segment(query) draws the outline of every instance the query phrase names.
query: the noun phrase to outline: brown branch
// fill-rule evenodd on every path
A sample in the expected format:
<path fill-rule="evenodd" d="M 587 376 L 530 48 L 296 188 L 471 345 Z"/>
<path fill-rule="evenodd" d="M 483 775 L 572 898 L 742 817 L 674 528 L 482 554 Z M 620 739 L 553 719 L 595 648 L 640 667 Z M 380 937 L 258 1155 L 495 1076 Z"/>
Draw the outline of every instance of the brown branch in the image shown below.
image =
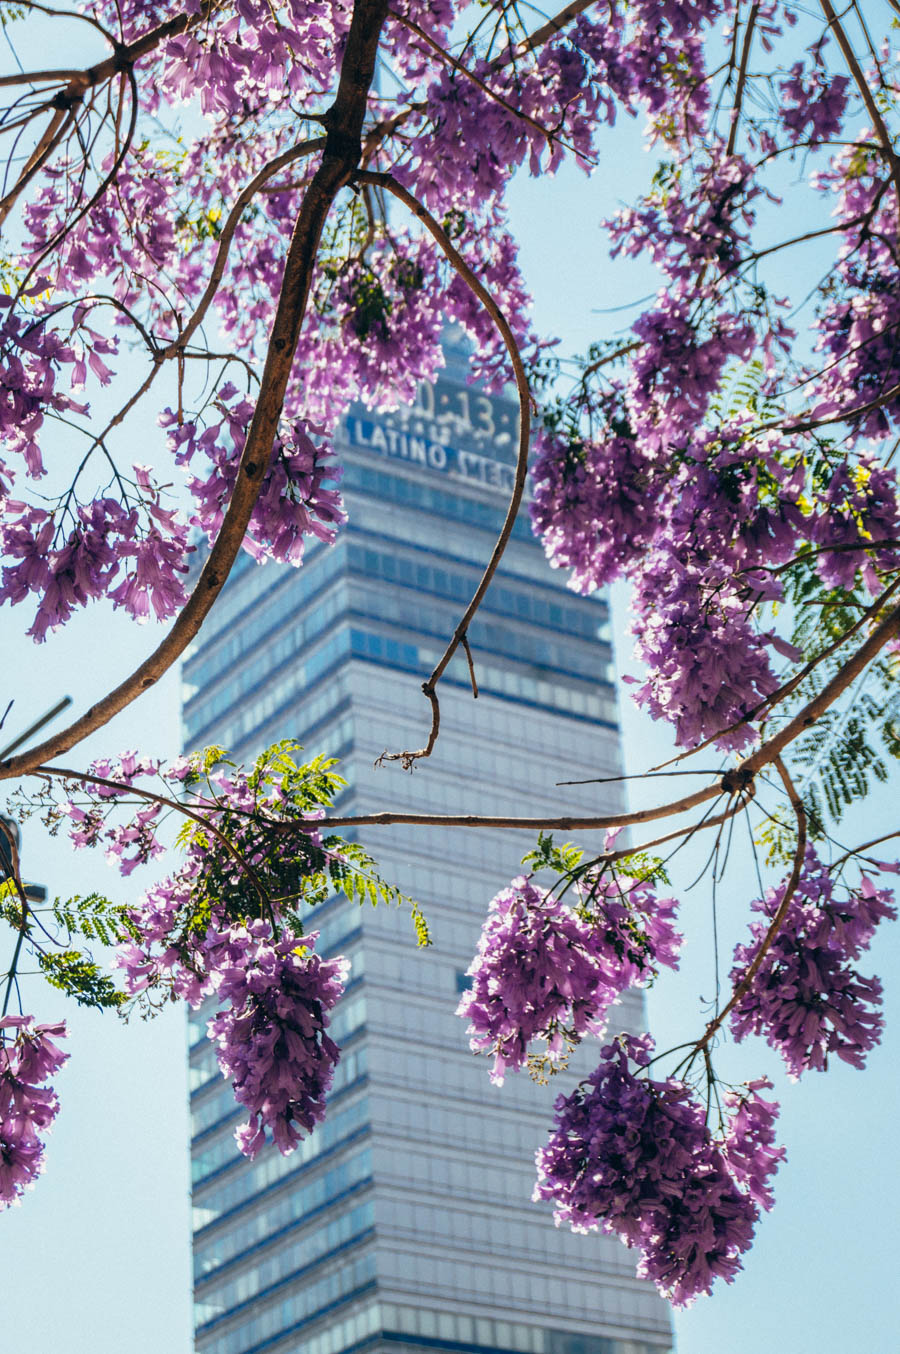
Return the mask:
<path fill-rule="evenodd" d="M 17 939 L 7 975 L 3 1004 L 0 1010 L 0 1018 L 6 1015 L 8 1008 L 19 957 L 25 939 L 28 932 L 28 921 L 29 909 L 27 895 L 22 882 L 18 850 L 14 831 L 0 818 L 0 830 L 5 840 L 6 848 L 0 857 L 0 862 L 4 867 L 4 875 L 12 881 L 18 897 L 21 914 L 19 919 Z M 9 866 L 7 869 L 5 857 L 8 853 Z"/>
<path fill-rule="evenodd" d="M 130 66 L 123 69 L 123 84 L 127 80 L 131 95 L 131 113 L 124 143 L 118 148 L 113 164 L 87 202 L 77 210 L 53 238 L 46 242 L 38 256 L 32 256 L 32 262 L 24 278 L 20 282 L 16 296 L 17 300 L 27 288 L 32 278 L 38 270 L 40 264 L 53 249 L 59 246 L 71 231 L 103 197 L 110 186 L 116 179 L 119 171 L 130 149 L 137 124 L 138 112 L 138 84 Z"/>
<path fill-rule="evenodd" d="M 759 572 L 765 572 L 773 577 L 777 577 L 799 564 L 804 563 L 823 554 L 840 553 L 856 553 L 889 548 L 896 549 L 900 542 L 897 538 L 883 538 L 865 541 L 828 544 L 814 547 L 804 550 L 789 561 L 777 566 L 771 566 L 760 564 L 751 564 L 737 571 L 735 576 L 750 575 Z"/>
<path fill-rule="evenodd" d="M 782 751 L 813 724 L 848 688 L 859 674 L 886 644 L 900 633 L 900 607 L 896 607 L 824 688 L 799 711 L 797 715 L 734 770 L 726 772 L 711 785 L 679 800 L 633 812 L 603 817 L 522 818 L 469 815 L 435 815 L 388 811 L 324 820 L 319 826 L 349 826 L 405 824 L 426 826 L 486 828 L 510 828 L 526 830 L 588 830 L 621 827 L 652 821 L 686 812 L 725 792 L 749 788 L 755 775 L 765 766 L 779 763 Z"/>
<path fill-rule="evenodd" d="M 754 29 L 759 10 L 759 3 L 755 0 L 747 19 L 741 55 L 730 130 L 725 153 L 726 157 L 730 157 L 734 154 L 747 75 L 748 64 Z"/>
<path fill-rule="evenodd" d="M 76 780 L 110 789 L 116 789 L 165 808 L 172 808 L 206 829 L 221 843 L 249 878 L 265 906 L 271 906 L 271 900 L 260 877 L 229 838 L 208 818 L 177 799 L 170 799 L 165 795 L 157 795 L 150 789 L 144 789 L 138 785 L 127 785 L 117 780 L 108 780 L 102 776 L 94 776 L 84 770 L 70 770 L 64 766 L 39 766 L 37 776 L 55 776 L 59 780 Z M 210 806 L 210 812 L 214 811 L 214 806 Z"/>
<path fill-rule="evenodd" d="M 386 0 L 357 0 L 346 44 L 337 95 L 326 116 L 326 148 L 302 203 L 290 244 L 257 404 L 238 466 L 235 487 L 221 527 L 193 593 L 162 643 L 137 669 L 59 735 L 17 757 L 0 762 L 0 780 L 27 774 L 99 729 L 160 678 L 180 656 L 199 629 L 223 587 L 241 545 L 269 463 L 309 293 L 322 230 L 336 194 L 350 181 L 361 155 L 361 134 L 380 36 L 387 9 Z"/>
<path fill-rule="evenodd" d="M 268 162 L 245 187 L 235 201 L 219 237 L 217 252 L 207 285 L 191 317 L 177 339 L 159 352 L 157 360 L 161 361 L 184 349 L 193 334 L 199 326 L 215 295 L 224 272 L 230 247 L 242 213 L 255 194 L 266 181 L 287 165 L 298 159 L 325 148 L 327 138 L 323 137 L 298 144 Z"/>
<path fill-rule="evenodd" d="M 764 766 L 773 763 L 790 743 L 814 724 L 829 707 L 838 699 L 883 647 L 900 633 L 900 607 L 896 607 L 826 685 L 819 694 L 812 699 L 784 727 L 741 763 L 741 770 L 752 775 Z"/>
<path fill-rule="evenodd" d="M 477 699 L 479 694 L 478 689 L 473 659 L 467 635 L 464 633 L 461 637 L 461 642 L 467 661 L 474 700 Z"/>
<path fill-rule="evenodd" d="M 284 823 L 285 828 L 299 828 L 305 832 L 315 824 L 322 829 L 335 827 L 404 825 L 479 828 L 507 828 L 534 831 L 548 830 L 575 831 L 618 828 L 656 820 L 690 810 L 723 794 L 722 782 L 717 779 L 712 785 L 672 803 L 613 815 L 579 817 L 575 816 L 522 818 L 497 816 L 410 813 L 403 811 L 386 811 L 306 821 L 302 819 Z"/>
<path fill-rule="evenodd" d="M 596 0 L 575 0 L 518 44 L 509 48 L 491 62 L 491 68 L 498 71 L 529 53 L 535 51 L 562 29 L 573 19 L 590 7 Z M 413 114 L 425 111 L 425 104 L 413 104 L 375 126 L 367 135 L 362 163 L 364 167 L 368 165 L 375 151 L 384 139 L 407 121 Z"/>
<path fill-rule="evenodd" d="M 412 32 L 453 69 L 476 85 L 488 97 L 504 108 L 514 116 L 524 121 L 551 143 L 554 138 L 554 133 L 528 114 L 517 108 L 502 95 L 495 91 L 484 81 L 454 56 L 448 52 L 430 35 L 412 20 L 390 10 L 390 17 Z"/>
<path fill-rule="evenodd" d="M 257 873 L 223 832 L 206 816 L 193 810 L 184 802 L 132 785 L 84 772 L 54 766 L 44 765 L 37 769 L 36 775 L 92 784 L 122 792 L 176 811 L 207 829 L 225 848 L 251 880 L 264 905 L 270 906 L 270 899 Z"/>
<path fill-rule="evenodd" d="M 644 346 L 643 340 L 635 339 L 620 345 L 611 352 L 601 356 L 584 368 L 580 377 L 582 383 L 591 375 L 604 366 L 617 360 Z"/>
<path fill-rule="evenodd" d="M 590 7 L 594 0 L 571 0 L 573 1 L 528 36 L 499 56 L 493 64 L 498 67 L 512 63 L 529 53 L 534 51 L 559 32 L 573 19 Z"/>
<path fill-rule="evenodd" d="M 646 852 L 654 848 L 689 834 L 693 835 L 697 831 L 715 826 L 721 826 L 745 808 L 748 801 L 747 797 L 739 793 L 735 798 L 735 802 L 721 813 L 704 819 L 698 823 L 691 823 L 652 840 L 633 846 L 624 847 L 610 853 L 604 853 L 604 859 L 611 861 Z"/>
<path fill-rule="evenodd" d="M 71 108 L 56 108 L 50 120 L 16 182 L 0 201 L 0 227 L 2 225 L 20 195 L 28 184 L 37 174 L 64 138 L 70 123 L 75 119 Z"/>
<path fill-rule="evenodd" d="M 758 432 L 775 429 L 788 433 L 813 431 L 819 428 L 847 421 L 880 407 L 900 394 L 900 382 L 874 398 L 861 405 L 837 413 L 824 418 L 788 423 L 778 420 L 759 426 Z M 876 337 L 884 337 L 882 332 Z"/>
<path fill-rule="evenodd" d="M 56 149 L 73 117 L 73 109 L 82 102 L 86 93 L 125 72 L 133 78 L 133 65 L 169 38 L 189 30 L 207 19 L 220 4 L 220 0 L 204 0 L 197 14 L 180 14 L 128 44 L 116 44 L 113 55 L 85 69 L 51 70 L 21 73 L 0 78 L 0 87 L 25 83 L 64 84 L 51 101 L 56 111 L 14 187 L 0 204 L 0 225 L 4 221 L 22 191 Z M 122 156 L 117 156 L 115 170 L 120 166 Z M 103 191 L 110 181 L 106 178 Z"/>
<path fill-rule="evenodd" d="M 871 120 L 885 157 L 890 165 L 899 209 L 900 209 L 900 160 L 895 152 L 892 140 L 864 74 L 859 65 L 848 37 L 829 0 L 820 0 L 820 6 L 834 35 Z"/>
<path fill-rule="evenodd" d="M 867 841 L 855 848 L 846 852 L 828 867 L 829 873 L 837 869 L 851 857 L 858 856 L 872 847 L 900 836 L 900 830 L 896 830 Z"/>
<path fill-rule="evenodd" d="M 481 580 L 445 651 L 422 688 L 432 705 L 432 725 L 426 745 L 419 750 L 382 755 L 381 761 L 398 760 L 408 770 L 416 760 L 430 756 L 439 733 L 440 713 L 435 688 L 467 630 L 487 591 L 511 535 L 525 489 L 531 425 L 530 406 L 531 397 L 527 377 L 515 336 L 495 300 L 453 244 L 443 228 L 421 203 L 389 174 L 360 171 L 355 176 L 355 181 L 380 187 L 398 197 L 422 223 L 438 244 L 453 267 L 478 298 L 494 322 L 506 346 L 515 375 L 520 411 L 519 443 L 513 490 L 503 525 Z"/>
<path fill-rule="evenodd" d="M 66 84 L 65 97 L 74 102 L 78 101 L 88 89 L 97 87 L 150 53 L 164 41 L 203 24 L 220 6 L 222 0 L 203 0 L 196 14 L 181 13 L 129 43 L 117 44 L 113 55 L 87 68 L 78 69 L 68 68 L 23 72 L 0 77 L 0 87 L 26 83 L 35 84 Z"/>

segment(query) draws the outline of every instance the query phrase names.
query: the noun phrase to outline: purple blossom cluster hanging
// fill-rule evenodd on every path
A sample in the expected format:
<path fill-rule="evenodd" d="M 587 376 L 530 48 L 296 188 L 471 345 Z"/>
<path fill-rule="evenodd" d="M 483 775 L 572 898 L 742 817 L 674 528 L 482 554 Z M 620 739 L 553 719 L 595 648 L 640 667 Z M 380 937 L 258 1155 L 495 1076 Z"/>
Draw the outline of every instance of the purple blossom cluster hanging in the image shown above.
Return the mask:
<path fill-rule="evenodd" d="M 324 961 L 313 952 L 317 936 L 313 933 L 300 937 L 288 933 L 276 941 L 266 923 L 257 920 L 245 928 L 231 928 L 217 936 L 214 962 L 217 978 L 216 999 L 230 1003 L 209 1021 L 209 1035 L 216 1045 L 219 1064 L 224 1076 L 232 1081 L 237 1101 L 249 1111 L 249 1122 L 236 1131 L 236 1140 L 243 1154 L 253 1158 L 266 1141 L 266 1128 L 282 1153 L 292 1152 L 303 1135 L 308 1135 L 325 1116 L 325 1099 L 341 1051 L 327 1033 L 329 1013 L 341 996 L 349 964 L 343 957 Z"/>
<path fill-rule="evenodd" d="M 460 1001 L 457 1014 L 468 1019 L 472 1050 L 492 1055 L 491 1081 L 502 1083 L 506 1070 L 517 1070 L 527 1063 L 530 1047 L 537 1039 L 546 1042 L 548 1060 L 559 1062 L 585 1034 L 602 1035 L 608 1009 L 628 987 L 648 981 L 660 963 L 675 968 L 681 938 L 673 926 L 675 900 L 658 900 L 652 890 L 627 879 L 598 879 L 577 885 L 571 905 L 521 875 L 491 900 L 474 961 L 468 970 L 473 982 Z"/>
<path fill-rule="evenodd" d="M 880 921 L 897 918 L 891 889 L 877 889 L 869 874 L 863 874 L 858 889 L 850 892 L 837 884 L 812 847 L 807 850 L 805 866 L 782 926 L 764 956 L 752 983 L 734 1007 L 730 1023 L 738 1041 L 750 1034 L 761 1035 L 781 1055 L 792 1079 L 809 1070 L 826 1070 L 829 1054 L 862 1069 L 867 1052 L 878 1044 L 883 1028 L 881 981 L 861 975 L 852 963 L 869 947 Z M 736 948 L 732 981 L 738 984 L 755 959 L 786 892 L 784 884 L 751 905 L 764 919 L 750 924 L 752 941 Z"/>
<path fill-rule="evenodd" d="M 642 1252 L 637 1274 L 651 1279 L 675 1306 L 684 1306 L 710 1290 L 717 1276 L 732 1282 L 741 1265 L 741 1256 L 750 1246 L 760 1207 L 769 1208 L 772 1201 L 767 1182 L 785 1153 L 774 1145 L 774 1121 L 779 1107 L 758 1094 L 770 1084 L 761 1080 L 732 1095 L 728 1106 L 734 1110 L 724 1134 L 716 1140 L 708 1129 L 706 1111 L 685 1083 L 671 1077 L 657 1082 L 646 1073 L 655 1047 L 649 1037 L 623 1038 L 602 1048 L 600 1066 L 570 1095 L 557 1100 L 555 1126 L 547 1145 L 537 1154 L 538 1178 L 534 1198 L 553 1201 L 555 1219 L 581 1232 L 601 1227 Z"/>
<path fill-rule="evenodd" d="M 0 1020 L 0 1210 L 18 1202 L 24 1190 L 31 1187 L 44 1169 L 44 1143 L 42 1135 L 50 1129 L 59 1109 L 58 1097 L 52 1086 L 46 1084 L 70 1056 L 59 1049 L 53 1039 L 66 1036 L 66 1022 L 35 1024 L 33 1016 L 5 1015 Z"/>

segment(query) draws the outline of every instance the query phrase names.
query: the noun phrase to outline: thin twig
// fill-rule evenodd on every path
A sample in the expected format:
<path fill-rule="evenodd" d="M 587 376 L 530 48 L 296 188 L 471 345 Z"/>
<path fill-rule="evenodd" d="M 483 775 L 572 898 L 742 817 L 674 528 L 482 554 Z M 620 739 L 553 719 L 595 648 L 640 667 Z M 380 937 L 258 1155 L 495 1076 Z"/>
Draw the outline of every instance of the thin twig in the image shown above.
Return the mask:
<path fill-rule="evenodd" d="M 65 781 L 72 780 L 118 791 L 127 789 L 128 794 L 177 812 L 201 825 L 219 841 L 250 879 L 264 905 L 268 905 L 270 901 L 266 890 L 255 870 L 227 837 L 209 817 L 195 811 L 184 802 L 132 785 L 86 772 L 42 764 L 35 774 Z"/>
<path fill-rule="evenodd" d="M 478 689 L 473 659 L 467 635 L 464 633 L 461 637 L 461 643 L 464 650 L 468 665 L 469 673 L 474 700 L 478 698 Z"/>
<path fill-rule="evenodd" d="M 573 19 L 590 7 L 594 0 L 574 0 L 554 16 L 513 47 L 509 48 L 498 57 L 493 64 L 498 67 L 513 63 L 527 54 L 536 50 L 559 32 Z"/>
<path fill-rule="evenodd" d="M 731 997 L 722 1010 L 709 1022 L 703 1035 L 696 1045 L 697 1052 L 706 1050 L 711 1040 L 724 1021 L 750 988 L 755 977 L 785 920 L 800 879 L 806 854 L 807 832 L 807 817 L 802 801 L 780 756 L 773 759 L 795 813 L 797 824 L 797 840 L 792 869 L 782 900 L 755 956 L 734 988 Z"/>
<path fill-rule="evenodd" d="M 738 132 L 748 65 L 754 29 L 759 10 L 759 4 L 754 0 L 747 19 L 741 55 L 730 129 L 725 154 L 727 158 L 734 154 Z"/>
<path fill-rule="evenodd" d="M 399 761 L 408 770 L 418 759 L 430 756 L 439 733 L 440 711 L 436 687 L 467 630 L 485 595 L 509 541 L 522 499 L 526 481 L 531 428 L 531 396 L 526 373 L 517 342 L 510 326 L 493 297 L 456 248 L 443 228 L 425 207 L 405 188 L 389 174 L 359 171 L 354 180 L 382 188 L 399 198 L 424 225 L 458 273 L 480 301 L 494 322 L 506 346 L 514 372 L 520 411 L 519 442 L 513 489 L 503 525 L 481 580 L 446 649 L 422 688 L 432 706 L 432 725 L 426 745 L 418 750 L 383 754 L 379 761 Z"/>
<path fill-rule="evenodd" d="M 297 144 L 274 158 L 261 168 L 235 201 L 219 237 L 216 255 L 207 285 L 193 313 L 176 340 L 160 351 L 158 360 L 162 360 L 183 349 L 201 323 L 215 295 L 224 272 L 232 240 L 244 210 L 263 184 L 280 170 L 296 160 L 324 149 L 327 141 L 324 137 Z"/>
<path fill-rule="evenodd" d="M 828 23 L 834 34 L 845 61 L 862 99 L 881 145 L 882 151 L 890 166 L 899 210 L 900 208 L 900 160 L 895 152 L 892 140 L 864 74 L 860 67 L 848 37 L 829 0 L 820 0 L 820 5 Z"/>

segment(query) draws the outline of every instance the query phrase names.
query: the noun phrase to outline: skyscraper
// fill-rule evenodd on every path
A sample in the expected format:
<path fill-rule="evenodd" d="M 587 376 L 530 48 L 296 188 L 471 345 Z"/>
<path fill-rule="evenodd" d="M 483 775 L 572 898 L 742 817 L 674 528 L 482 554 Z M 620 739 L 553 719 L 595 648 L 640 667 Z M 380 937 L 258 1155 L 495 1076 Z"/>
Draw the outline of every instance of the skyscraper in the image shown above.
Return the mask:
<path fill-rule="evenodd" d="M 531 1203 L 535 1151 L 547 1137 L 553 1097 L 572 1083 L 572 1072 L 539 1087 L 522 1074 L 494 1087 L 454 1013 L 490 896 L 513 876 L 532 841 L 505 832 L 391 827 L 359 831 L 385 876 L 421 902 L 436 943 L 418 952 L 409 916 L 398 908 L 363 908 L 335 897 L 317 909 L 318 951 L 348 955 L 352 973 L 330 1029 L 343 1051 L 324 1124 L 288 1158 L 268 1148 L 252 1164 L 237 1154 L 232 1134 L 239 1115 L 204 1035 L 206 1012 L 196 1013 L 191 1032 L 196 1343 L 199 1354 L 343 1354 L 357 1349 L 528 1354 L 661 1354 L 671 1343 L 667 1310 L 650 1286 L 634 1279 L 634 1258 L 615 1240 L 554 1229 L 548 1205 Z M 382 807 L 520 815 L 615 810 L 616 786 L 556 787 L 556 782 L 615 774 L 619 764 L 606 602 L 567 593 L 522 520 L 483 607 L 468 632 L 480 693 L 473 701 L 465 659 L 455 658 L 441 686 L 442 732 L 434 757 L 411 772 L 373 765 L 382 750 L 421 746 L 431 718 L 421 687 L 472 594 L 503 518 L 515 458 L 517 407 L 465 385 L 465 353 L 448 345 L 446 372 L 420 390 L 415 407 L 386 415 L 352 410 L 337 441 L 350 520 L 334 547 L 313 547 L 299 571 L 241 562 L 185 667 L 185 744 L 193 748 L 215 740 L 245 761 L 278 737 L 299 736 L 309 751 L 338 755 L 348 784 L 339 805 L 344 812 Z M 641 1004 L 634 996 L 625 1002 L 623 1022 L 639 1025 Z M 583 1073 L 592 1063 L 584 1047 L 576 1060 Z"/>

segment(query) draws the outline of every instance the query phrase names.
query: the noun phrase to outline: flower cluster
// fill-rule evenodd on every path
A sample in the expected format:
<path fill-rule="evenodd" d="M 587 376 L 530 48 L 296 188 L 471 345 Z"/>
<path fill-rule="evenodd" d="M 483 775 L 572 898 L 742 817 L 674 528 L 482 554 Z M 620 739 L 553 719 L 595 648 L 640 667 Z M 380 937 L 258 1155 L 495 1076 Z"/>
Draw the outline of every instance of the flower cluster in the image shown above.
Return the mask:
<path fill-rule="evenodd" d="M 305 538 L 311 535 L 330 544 L 345 516 L 339 491 L 331 486 L 341 475 L 321 445 L 314 444 L 305 425 L 299 422 L 283 430 L 275 442 L 266 474 L 243 541 L 243 548 L 259 562 L 267 558 L 299 565 L 303 557 Z M 192 522 L 214 540 L 222 523 L 237 477 L 238 461 L 244 446 L 253 408 L 247 400 L 232 401 L 237 391 L 228 385 L 220 391 L 223 420 L 200 431 L 196 424 L 177 425 L 175 416 L 167 411 L 166 422 L 173 426 L 169 439 L 181 464 L 189 463 L 198 448 L 202 450 L 211 468 L 207 477 L 191 476 L 188 484 L 198 507 Z"/>
<path fill-rule="evenodd" d="M 779 683 L 771 665 L 766 637 L 760 636 L 748 616 L 748 598 L 734 585 L 728 569 L 720 564 L 696 562 L 686 551 L 673 551 L 662 545 L 644 556 L 637 586 L 633 624 L 639 654 L 650 670 L 646 682 L 636 687 L 636 698 L 655 718 L 664 718 L 675 726 L 677 744 L 686 746 L 713 736 L 722 748 L 741 748 L 755 736 L 747 717 Z"/>
<path fill-rule="evenodd" d="M 267 1128 L 281 1153 L 287 1153 L 325 1117 L 325 1098 L 341 1051 L 326 1032 L 329 1013 L 341 996 L 349 964 L 343 957 L 323 961 L 314 951 L 316 933 L 300 937 L 287 933 L 277 940 L 266 923 L 257 919 L 246 927 L 230 928 L 216 937 L 216 999 L 230 1003 L 209 1021 L 209 1036 L 216 1044 L 219 1064 L 224 1076 L 232 1080 L 236 1098 L 249 1111 L 249 1122 L 235 1132 L 240 1150 L 252 1159 L 264 1144 Z"/>
<path fill-rule="evenodd" d="M 41 1134 L 50 1128 L 59 1110 L 58 1098 L 52 1087 L 45 1084 L 69 1057 L 54 1043 L 54 1038 L 66 1037 L 66 1023 L 35 1024 L 32 1016 L 5 1016 L 0 1019 L 0 1207 L 5 1208 L 18 1201 L 25 1189 L 31 1186 L 44 1168 L 44 1143 Z"/>
<path fill-rule="evenodd" d="M 318 933 L 305 934 L 302 912 L 341 886 L 363 888 L 358 872 L 365 872 L 367 895 L 376 887 L 384 897 L 400 897 L 381 882 L 367 853 L 334 837 L 324 838 L 315 823 L 343 782 L 326 758 L 298 766 L 291 755 L 301 749 L 287 740 L 266 750 L 247 771 L 221 760 L 221 750 L 179 758 L 167 766 L 133 753 L 93 763 L 84 780 L 71 780 L 57 815 L 68 820 L 75 847 L 101 844 L 124 876 L 161 854 L 160 829 L 166 814 L 188 815 L 180 837 L 185 856 L 176 871 L 152 884 L 125 913 L 114 963 L 122 971 L 125 993 L 150 1008 L 174 996 L 195 1008 L 212 999 L 218 1007 L 208 1026 L 221 1067 L 250 1118 L 235 1134 L 240 1150 L 253 1158 L 269 1136 L 285 1154 L 321 1120 L 339 1049 L 327 1033 L 330 1012 L 342 994 L 348 966 L 342 957 L 324 959 L 314 952 Z"/>
<path fill-rule="evenodd" d="M 586 592 L 623 574 L 634 583 L 632 629 L 648 675 L 635 694 L 654 716 L 673 722 L 679 745 L 719 734 L 722 748 L 742 747 L 756 735 L 749 717 L 778 685 L 772 654 L 796 660 L 798 651 L 755 623 L 754 612 L 761 600 L 778 601 L 783 593 L 776 569 L 816 534 L 835 511 L 829 502 L 820 516 L 805 517 L 796 505 L 804 468 L 783 466 L 784 447 L 775 442 L 749 442 L 745 425 L 738 420 L 714 434 L 679 435 L 662 453 L 654 432 L 636 435 L 627 391 L 601 407 L 612 414 L 608 437 L 577 443 L 545 434 L 535 466 L 532 517 L 552 564 L 571 569 L 571 586 Z M 877 528 L 871 505 L 882 502 L 871 493 L 862 503 L 860 520 Z"/>
<path fill-rule="evenodd" d="M 534 1198 L 553 1201 L 555 1220 L 581 1232 L 601 1228 L 642 1251 L 637 1275 L 651 1279 L 675 1306 L 683 1306 L 710 1290 L 717 1276 L 732 1282 L 750 1245 L 761 1206 L 767 1209 L 773 1200 L 767 1182 L 785 1153 L 773 1145 L 777 1106 L 758 1095 L 769 1083 L 760 1080 L 729 1096 L 728 1107 L 734 1111 L 721 1138 L 714 1138 L 707 1127 L 705 1111 L 686 1084 L 673 1078 L 653 1080 L 646 1071 L 654 1048 L 648 1035 L 638 1039 L 623 1037 L 602 1049 L 600 1066 L 568 1096 L 557 1099 L 555 1125 L 548 1142 L 537 1154 L 538 1177 Z"/>
<path fill-rule="evenodd" d="M 900 504 L 895 470 L 881 465 L 870 456 L 862 453 L 854 467 L 843 461 L 834 468 L 822 497 L 824 509 L 814 520 L 810 535 L 819 552 L 816 561 L 817 570 L 828 586 L 852 590 L 858 573 L 871 594 L 876 596 L 881 589 L 877 570 L 895 567 L 900 546 Z"/>
<path fill-rule="evenodd" d="M 731 1017 L 732 1030 L 739 1041 L 751 1033 L 761 1035 L 782 1057 L 793 1079 L 810 1069 L 825 1070 L 830 1054 L 861 1069 L 868 1050 L 878 1044 L 883 1027 L 880 981 L 860 975 L 853 963 L 870 944 L 879 921 L 896 917 L 891 889 L 878 889 L 865 873 L 857 890 L 846 892 L 838 886 L 811 846 L 807 852 L 804 869 L 785 916 L 749 986 L 736 1004 Z M 764 919 L 750 924 L 752 941 L 736 948 L 731 980 L 737 985 L 757 957 L 784 898 L 787 886 L 784 882 L 751 905 Z"/>
<path fill-rule="evenodd" d="M 471 968 L 472 986 L 463 994 L 457 1013 L 468 1020 L 472 1050 L 492 1054 L 491 1080 L 501 1083 L 507 1070 L 517 1070 L 527 1062 L 532 1041 L 546 1040 L 548 1060 L 559 1061 L 584 1034 L 602 1035 L 607 1010 L 626 988 L 653 976 L 657 963 L 676 967 L 680 938 L 672 923 L 675 906 L 673 899 L 657 900 L 651 890 L 630 880 L 595 878 L 580 882 L 575 894 L 582 906 L 570 907 L 553 894 L 535 886 L 528 877 L 520 876 L 492 899 Z"/>
<path fill-rule="evenodd" d="M 623 417 L 609 419 L 609 434 L 601 440 L 583 439 L 561 445 L 550 433 L 539 434 L 532 471 L 534 492 L 530 508 L 533 528 L 542 538 L 547 554 L 554 566 L 571 570 L 571 585 L 580 592 L 591 592 L 616 578 L 640 557 L 655 529 L 656 500 L 652 457 L 639 446 Z"/>
<path fill-rule="evenodd" d="M 853 146 L 837 153 L 828 169 L 817 174 L 815 184 L 821 191 L 836 194 L 835 212 L 842 227 L 843 247 L 836 268 L 838 286 L 825 289 L 814 326 L 822 367 L 812 372 L 816 419 L 847 416 L 856 435 L 878 439 L 888 436 L 900 420 L 900 358 L 896 338 L 900 317 L 900 271 L 898 267 L 898 227 L 896 203 L 883 192 L 880 159 Z"/>

